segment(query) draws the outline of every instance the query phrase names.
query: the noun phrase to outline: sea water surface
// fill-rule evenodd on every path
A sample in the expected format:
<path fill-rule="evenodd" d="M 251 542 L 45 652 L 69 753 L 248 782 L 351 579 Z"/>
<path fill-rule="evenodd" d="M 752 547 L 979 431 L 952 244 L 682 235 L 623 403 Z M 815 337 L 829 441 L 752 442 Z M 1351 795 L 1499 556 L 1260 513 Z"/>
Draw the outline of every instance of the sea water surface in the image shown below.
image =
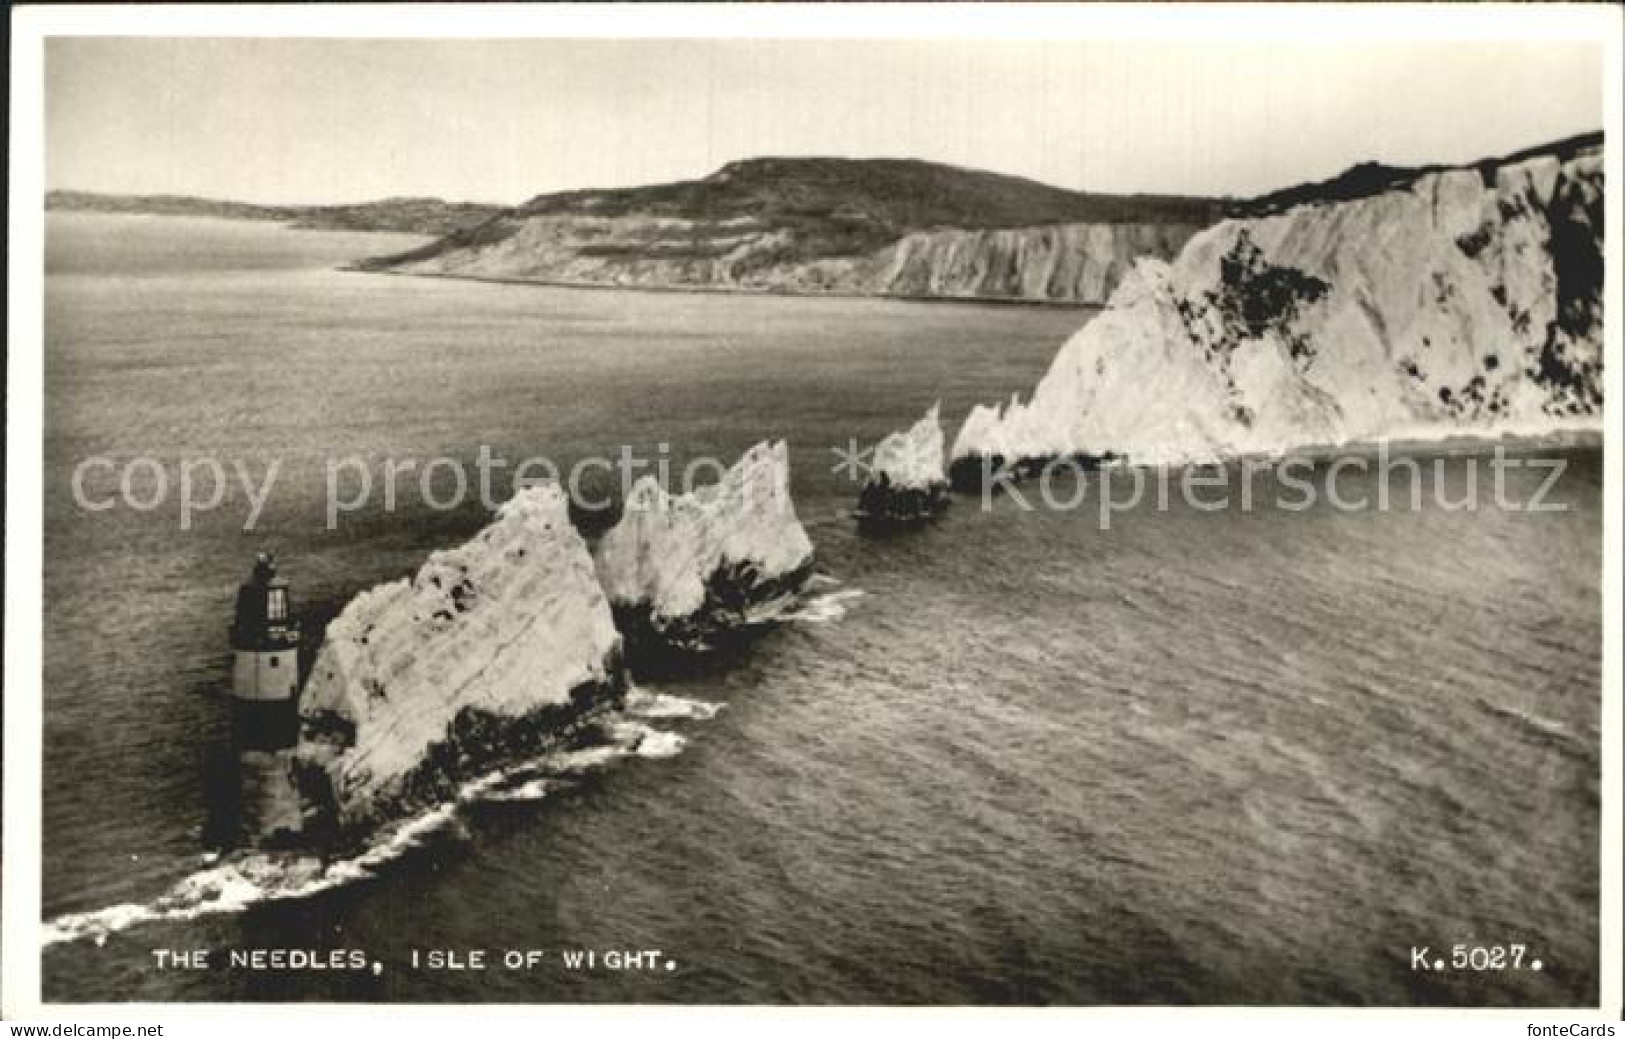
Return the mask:
<path fill-rule="evenodd" d="M 856 491 L 834 450 L 871 443 L 941 399 L 951 428 L 971 405 L 1028 390 L 1088 311 L 1041 308 L 554 289 L 344 273 L 339 265 L 413 240 L 207 220 L 54 214 L 48 218 L 43 866 L 46 1000 L 343 1000 L 532 1002 L 1583 1004 L 1597 999 L 1601 473 L 1597 452 L 1570 453 L 1549 513 L 1410 511 L 1137 509 L 1103 531 L 1093 511 L 1023 511 L 1015 500 L 962 498 L 934 528 L 880 539 L 858 535 L 848 515 Z M 565 467 L 588 455 L 732 459 L 758 439 L 790 441 L 796 506 L 818 549 L 820 574 L 810 602 L 740 655 L 641 686 L 599 746 L 494 776 L 318 883 L 259 884 L 202 859 L 201 760 L 225 734 L 226 626 L 236 585 L 259 550 L 276 550 L 300 604 L 324 612 L 478 530 L 486 508 L 430 509 L 413 480 L 326 526 L 326 468 L 337 458 L 378 478 L 383 460 L 544 456 Z M 1417 971 L 1412 947 L 1525 945 L 1522 970 Z M 304 971 L 227 967 L 228 950 L 360 951 L 366 969 Z M 182 520 L 176 500 L 181 463 L 206 457 L 227 467 L 220 508 Z M 159 969 L 154 949 L 212 949 L 211 970 Z M 428 970 L 429 950 L 481 950 L 487 970 Z M 241 475 L 260 487 L 273 462 L 279 470 L 252 533 Z M 609 950 L 661 950 L 648 969 L 608 970 Z M 543 950 L 533 969 L 505 969 L 504 950 Z M 72 475 L 88 457 L 83 496 L 106 511 L 75 505 Z M 596 951 L 593 969 L 566 969 L 566 950 Z M 1441 462 L 1456 491 L 1474 459 Z M 133 495 L 148 511 L 117 504 L 123 474 Z"/>

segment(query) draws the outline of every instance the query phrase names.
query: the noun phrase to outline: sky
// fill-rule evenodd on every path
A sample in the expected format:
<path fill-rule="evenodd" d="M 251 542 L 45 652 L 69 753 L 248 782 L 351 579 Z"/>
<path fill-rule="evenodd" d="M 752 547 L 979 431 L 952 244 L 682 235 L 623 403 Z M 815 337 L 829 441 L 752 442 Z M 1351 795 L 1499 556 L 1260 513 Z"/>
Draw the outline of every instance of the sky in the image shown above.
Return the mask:
<path fill-rule="evenodd" d="M 404 194 L 509 204 L 555 190 L 655 183 L 704 176 L 730 160 L 769 154 L 913 157 L 1009 173 L 1080 190 L 1246 196 L 1329 176 L 1365 159 L 1401 164 L 1469 162 L 1602 126 L 1602 53 L 1596 44 L 1558 42 L 1281 43 L 1022 40 L 416 40 L 120 38 L 58 38 L 46 45 L 46 170 L 48 188 L 137 193 L 176 193 L 266 203 L 351 202 Z"/>

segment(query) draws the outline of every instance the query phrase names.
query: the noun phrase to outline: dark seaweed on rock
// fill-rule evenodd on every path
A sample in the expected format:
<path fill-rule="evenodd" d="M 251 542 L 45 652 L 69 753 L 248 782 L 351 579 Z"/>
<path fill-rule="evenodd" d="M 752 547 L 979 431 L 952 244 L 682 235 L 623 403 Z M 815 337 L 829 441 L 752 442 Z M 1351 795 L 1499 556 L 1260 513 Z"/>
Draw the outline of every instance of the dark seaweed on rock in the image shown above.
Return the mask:
<path fill-rule="evenodd" d="M 953 459 L 947 468 L 950 488 L 957 493 L 981 493 L 989 489 L 995 490 L 1007 483 L 1016 484 L 1041 476 L 1046 467 L 1061 465 L 1080 473 L 1097 471 L 1108 464 L 1126 460 L 1115 452 L 1108 451 L 1101 453 L 1078 453 L 1063 457 L 1031 457 L 1011 460 L 1002 455 L 968 455 Z"/>
<path fill-rule="evenodd" d="M 626 657 L 634 671 L 646 675 L 652 668 L 660 672 L 687 655 L 711 653 L 750 637 L 758 630 L 776 622 L 777 606 L 792 602 L 813 573 L 814 563 L 811 559 L 795 570 L 773 577 L 763 577 L 753 562 L 727 563 L 708 578 L 704 603 L 698 611 L 680 618 L 658 618 L 648 602 L 611 604 L 617 628 L 623 635 Z"/>
<path fill-rule="evenodd" d="M 1313 360 L 1313 347 L 1306 336 L 1294 333 L 1293 324 L 1301 309 L 1322 299 L 1332 287 L 1325 280 L 1294 268 L 1270 263 L 1245 229 L 1239 233 L 1231 250 L 1220 259 L 1220 285 L 1207 294 L 1207 305 L 1220 316 L 1225 332 L 1217 347 L 1226 358 L 1241 342 L 1259 338 L 1272 331 L 1283 336 L 1293 360 L 1303 367 Z M 1188 313 L 1182 299 L 1180 309 L 1182 318 Z"/>
<path fill-rule="evenodd" d="M 886 475 L 882 473 L 876 481 L 866 483 L 859 494 L 856 516 L 862 529 L 873 530 L 921 525 L 937 517 L 949 503 L 948 487 L 935 484 L 928 488 L 893 487 Z"/>
<path fill-rule="evenodd" d="M 1560 182 L 1548 211 L 1551 222 L 1551 251 L 1556 279 L 1557 316 L 1549 324 L 1535 370 L 1530 374 L 1538 383 L 1561 394 L 1563 399 L 1553 405 L 1554 410 L 1586 413 L 1602 405 L 1601 359 L 1576 359 L 1570 355 L 1569 344 L 1600 336 L 1602 312 L 1604 194 L 1577 181 Z"/>
<path fill-rule="evenodd" d="M 300 841 L 348 851 L 362 845 L 380 822 L 405 817 L 454 799 L 462 785 L 497 769 L 529 760 L 548 750 L 570 745 L 581 733 L 581 725 L 602 709 L 620 703 L 627 689 L 625 673 L 616 663 L 607 682 L 582 684 L 571 691 L 569 703 L 543 705 L 516 719 L 469 706 L 460 710 L 448 725 L 446 738 L 430 746 L 413 769 L 389 793 L 370 802 L 366 812 L 347 818 L 342 825 L 332 789 L 305 788 L 317 808 Z M 311 765 L 307 770 L 320 782 L 327 781 L 327 770 Z"/>

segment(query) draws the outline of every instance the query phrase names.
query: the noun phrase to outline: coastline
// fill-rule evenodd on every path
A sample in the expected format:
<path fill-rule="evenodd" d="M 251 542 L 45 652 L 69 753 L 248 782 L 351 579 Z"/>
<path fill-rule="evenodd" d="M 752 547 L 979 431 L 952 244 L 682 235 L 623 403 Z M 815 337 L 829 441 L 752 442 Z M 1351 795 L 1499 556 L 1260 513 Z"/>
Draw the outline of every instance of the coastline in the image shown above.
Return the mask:
<path fill-rule="evenodd" d="M 436 274 L 382 269 L 348 263 L 335 269 L 345 273 L 378 274 L 400 277 L 474 282 L 531 287 L 680 294 L 828 299 L 872 300 L 929 304 L 988 305 L 1049 308 L 1094 312 L 1103 310 L 1104 304 L 1016 297 L 948 296 L 873 293 L 800 291 L 776 288 L 760 289 L 714 285 L 694 285 L 618 284 L 455 274 Z"/>

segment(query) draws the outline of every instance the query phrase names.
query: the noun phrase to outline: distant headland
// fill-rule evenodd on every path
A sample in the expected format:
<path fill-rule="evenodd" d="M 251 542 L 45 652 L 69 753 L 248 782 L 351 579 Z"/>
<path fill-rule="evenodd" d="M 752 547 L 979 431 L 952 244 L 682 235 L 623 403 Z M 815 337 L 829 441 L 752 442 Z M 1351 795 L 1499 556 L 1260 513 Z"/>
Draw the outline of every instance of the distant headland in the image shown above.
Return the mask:
<path fill-rule="evenodd" d="M 217 218 L 281 223 L 307 230 L 394 232 L 439 236 L 482 223 L 503 210 L 500 206 L 462 202 L 456 203 L 428 197 L 395 197 L 364 203 L 324 205 L 267 205 L 172 194 L 136 195 L 72 191 L 51 191 L 46 194 L 46 211 Z"/>
<path fill-rule="evenodd" d="M 121 195 L 59 190 L 46 195 L 46 210 L 211 217 L 271 221 L 302 229 L 407 232 L 436 239 L 403 253 L 360 259 L 355 269 L 411 275 L 582 287 L 889 297 L 909 299 L 1104 305 L 1142 258 L 1172 263 L 1195 235 L 1227 219 L 1256 219 L 1304 205 L 1347 202 L 1399 190 L 1452 168 L 1484 175 L 1541 155 L 1561 161 L 1599 149 L 1602 134 L 1596 131 L 1460 167 L 1401 167 L 1366 161 L 1324 181 L 1293 185 L 1251 199 L 1074 191 L 1015 176 L 913 159 L 766 157 L 731 162 L 701 179 L 629 188 L 574 190 L 539 195 L 513 207 L 410 196 L 344 205 L 275 206 L 175 195 Z"/>

